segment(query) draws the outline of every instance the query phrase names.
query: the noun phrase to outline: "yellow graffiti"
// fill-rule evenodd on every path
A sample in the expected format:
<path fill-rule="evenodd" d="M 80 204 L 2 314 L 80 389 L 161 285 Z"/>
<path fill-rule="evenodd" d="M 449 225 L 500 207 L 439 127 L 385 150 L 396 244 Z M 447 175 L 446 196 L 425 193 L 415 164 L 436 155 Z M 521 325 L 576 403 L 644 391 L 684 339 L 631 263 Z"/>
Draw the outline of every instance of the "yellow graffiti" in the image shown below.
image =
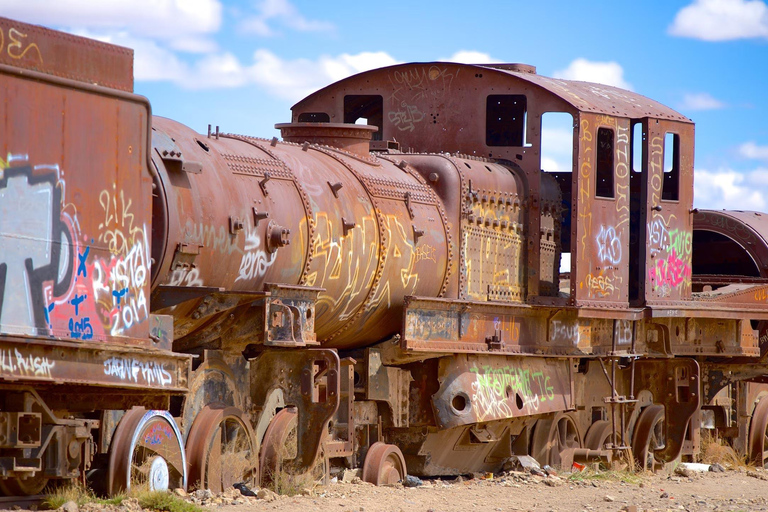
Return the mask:
<path fill-rule="evenodd" d="M 581 129 L 582 157 L 583 160 L 580 168 L 579 209 L 579 215 L 583 220 L 581 225 L 585 228 L 581 238 L 582 251 L 586 254 L 587 243 L 587 239 L 591 237 L 591 222 L 592 218 L 591 205 L 591 187 L 592 165 L 591 158 L 593 137 L 589 127 L 589 120 L 583 119 L 580 125 Z"/>
<path fill-rule="evenodd" d="M 22 40 L 28 36 L 14 28 L 10 28 L 8 32 L 8 36 L 11 42 L 7 47 L 7 53 L 11 58 L 19 60 L 23 58 L 30 50 L 34 49 L 37 53 L 40 63 L 43 64 L 43 59 L 40 50 L 36 43 L 30 43 L 25 48 Z M 2 51 L 2 45 L 3 41 L 0 41 L 0 51 Z M 2 30 L 0 30 L 0 37 L 2 37 Z"/>
<path fill-rule="evenodd" d="M 126 199 L 124 191 L 120 190 L 117 194 L 114 184 L 112 194 L 108 190 L 104 190 L 100 193 L 99 202 L 102 207 L 104 214 L 103 222 L 99 224 L 100 235 L 99 240 L 106 244 L 111 254 L 126 254 L 129 249 L 143 234 L 141 227 L 133 225 L 135 216 L 131 211 L 132 199 Z"/>
<path fill-rule="evenodd" d="M 416 262 L 424 260 L 428 260 L 436 262 L 436 247 L 431 246 L 427 244 L 423 244 L 415 248 Z"/>

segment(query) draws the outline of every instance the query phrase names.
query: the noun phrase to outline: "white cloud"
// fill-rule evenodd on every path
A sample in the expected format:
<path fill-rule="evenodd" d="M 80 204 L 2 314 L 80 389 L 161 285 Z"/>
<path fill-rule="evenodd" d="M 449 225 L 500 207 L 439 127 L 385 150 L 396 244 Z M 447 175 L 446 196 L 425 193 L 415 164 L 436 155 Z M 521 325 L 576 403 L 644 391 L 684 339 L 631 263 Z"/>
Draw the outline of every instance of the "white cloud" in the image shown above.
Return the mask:
<path fill-rule="evenodd" d="M 686 37 L 708 41 L 720 41 L 750 38 L 768 38 L 768 6 L 761 0 L 696 0 L 691 4 L 685 7 L 678 12 L 673 23 L 668 30 L 671 35 Z"/>
<path fill-rule="evenodd" d="M 204 52 L 215 50 L 215 43 L 209 38 L 220 29 L 222 18 L 222 6 L 219 0 L 112 0 L 108 1 L 76 0 L 26 0 L 21 2 L 10 0 L 0 0 L 0 11 L 5 16 L 27 22 L 55 27 L 68 27 L 73 32 L 90 32 L 104 34 L 128 33 L 137 38 L 147 38 L 165 42 L 174 50 Z"/>
<path fill-rule="evenodd" d="M 399 63 L 394 58 L 385 52 L 363 52 L 355 55 L 343 54 L 335 57 L 323 56 L 316 61 L 306 59 L 284 60 L 268 50 L 260 49 L 255 52 L 253 65 L 247 71 L 253 82 L 262 86 L 275 95 L 290 100 L 295 101 L 322 87 L 356 73 L 385 66 L 393 65 Z"/>
<path fill-rule="evenodd" d="M 469 50 L 459 50 L 450 57 L 437 59 L 446 62 L 452 62 L 470 64 L 490 64 L 503 62 L 501 60 L 494 58 L 487 53 Z"/>
<path fill-rule="evenodd" d="M 742 173 L 729 169 L 721 169 L 715 172 L 697 169 L 694 178 L 694 205 L 699 208 L 749 210 L 764 211 L 768 203 L 768 169 L 761 168 L 751 172 Z"/>
<path fill-rule="evenodd" d="M 602 62 L 590 61 L 582 57 L 571 62 L 568 68 L 554 72 L 554 77 L 570 80 L 593 82 L 617 87 L 629 90 L 632 90 L 632 85 L 625 81 L 623 75 L 624 71 L 621 65 L 615 62 Z"/>
<path fill-rule="evenodd" d="M 684 95 L 682 103 L 679 105 L 679 109 L 685 111 L 693 111 L 714 110 L 724 108 L 725 104 L 707 93 L 690 93 Z"/>
<path fill-rule="evenodd" d="M 287 0 L 262 0 L 257 6 L 258 14 L 247 18 L 241 22 L 239 27 L 241 31 L 267 37 L 278 34 L 269 24 L 275 23 L 300 32 L 323 31 L 334 31 L 334 25 L 326 21 L 309 20 L 299 13 L 295 6 Z"/>
<path fill-rule="evenodd" d="M 758 146 L 754 141 L 750 141 L 739 146 L 738 152 L 742 157 L 750 159 L 763 160 L 768 161 L 768 146 Z"/>

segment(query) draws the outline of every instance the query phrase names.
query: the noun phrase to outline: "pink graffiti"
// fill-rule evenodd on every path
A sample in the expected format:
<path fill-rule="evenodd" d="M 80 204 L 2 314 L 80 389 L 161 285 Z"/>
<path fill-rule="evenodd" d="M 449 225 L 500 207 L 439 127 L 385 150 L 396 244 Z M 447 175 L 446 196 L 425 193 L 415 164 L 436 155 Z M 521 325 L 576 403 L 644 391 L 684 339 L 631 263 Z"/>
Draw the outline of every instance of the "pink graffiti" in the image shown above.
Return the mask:
<path fill-rule="evenodd" d="M 649 269 L 649 276 L 651 281 L 655 283 L 655 287 L 665 286 L 676 287 L 690 281 L 692 272 L 690 266 L 684 261 L 678 257 L 674 248 L 665 261 L 663 258 L 658 261 L 656 266 Z"/>

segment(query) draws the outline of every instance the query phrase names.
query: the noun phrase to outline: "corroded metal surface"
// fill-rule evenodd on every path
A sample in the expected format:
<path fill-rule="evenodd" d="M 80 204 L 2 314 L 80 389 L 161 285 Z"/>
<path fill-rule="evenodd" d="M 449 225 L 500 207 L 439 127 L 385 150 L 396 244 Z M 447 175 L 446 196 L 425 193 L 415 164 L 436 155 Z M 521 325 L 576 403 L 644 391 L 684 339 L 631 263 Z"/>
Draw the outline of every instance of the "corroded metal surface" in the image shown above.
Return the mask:
<path fill-rule="evenodd" d="M 61 32 L 0 17 L 0 64 L 36 71 L 59 77 L 129 92 L 133 92 L 133 50 Z"/>
<path fill-rule="evenodd" d="M 441 387 L 432 399 L 438 426 L 442 428 L 449 428 L 477 423 L 566 410 L 571 403 L 570 369 L 568 360 L 553 359 L 497 358 L 486 356 L 448 358 L 441 364 L 439 376 Z"/>

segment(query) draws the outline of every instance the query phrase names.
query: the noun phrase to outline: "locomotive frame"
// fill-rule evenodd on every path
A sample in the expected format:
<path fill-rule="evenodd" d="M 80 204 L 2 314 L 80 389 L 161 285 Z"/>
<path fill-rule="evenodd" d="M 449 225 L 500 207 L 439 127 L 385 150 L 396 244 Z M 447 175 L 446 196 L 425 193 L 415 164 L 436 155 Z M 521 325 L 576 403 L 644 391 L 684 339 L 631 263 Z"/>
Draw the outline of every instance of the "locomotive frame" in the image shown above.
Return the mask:
<path fill-rule="evenodd" d="M 90 479 L 102 492 L 117 493 L 144 479 L 153 488 L 196 486 L 219 490 L 239 480 L 268 481 L 280 468 L 303 473 L 323 457 L 326 468 L 361 465 L 367 482 L 394 483 L 410 472 L 429 476 L 499 470 L 510 456 L 531 454 L 542 463 L 569 468 L 574 461 L 605 461 L 628 451 L 646 469 L 697 453 L 701 428 L 713 429 L 764 466 L 768 400 L 764 387 L 768 285 L 768 228 L 759 213 L 699 211 L 693 207 L 693 122 L 651 99 L 613 87 L 541 77 L 532 66 L 415 63 L 368 71 L 330 85 L 294 105 L 291 123 L 280 124 L 284 142 L 216 132 L 201 135 L 169 119 L 152 118 L 149 102 L 133 94 L 132 51 L 0 18 L 0 116 L 6 128 L 0 135 L 0 434 L 0 491 L 8 495 L 37 494 L 52 480 Z M 542 117 L 551 112 L 567 113 L 572 120 L 571 172 L 542 172 Z M 295 428 L 295 455 L 287 461 L 281 447 Z M 571 253 L 570 271 L 560 274 L 561 254 Z"/>

